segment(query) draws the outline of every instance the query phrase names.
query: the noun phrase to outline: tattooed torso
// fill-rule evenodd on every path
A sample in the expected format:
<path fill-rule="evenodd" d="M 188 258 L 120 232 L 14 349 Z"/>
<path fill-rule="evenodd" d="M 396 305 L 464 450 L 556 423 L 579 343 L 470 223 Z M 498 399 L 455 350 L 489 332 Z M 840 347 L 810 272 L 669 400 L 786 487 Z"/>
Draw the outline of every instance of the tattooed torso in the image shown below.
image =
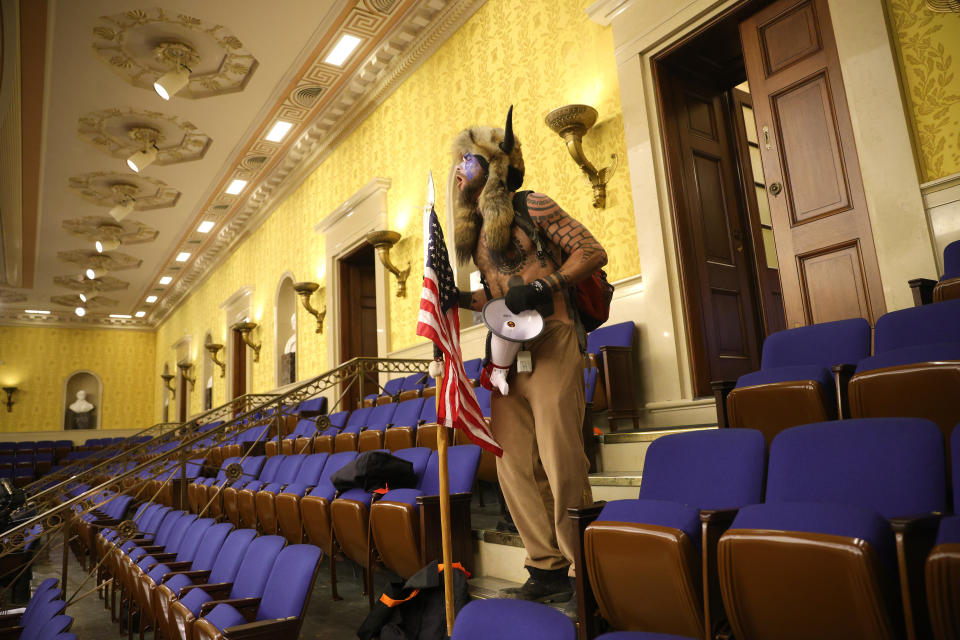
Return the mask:
<path fill-rule="evenodd" d="M 538 279 L 544 279 L 554 292 L 554 314 L 549 317 L 567 322 L 571 321 L 565 307 L 563 292 L 571 282 L 575 282 L 603 265 L 607 260 L 602 248 L 584 226 L 569 216 L 550 198 L 541 194 L 533 193 L 528 196 L 528 208 L 535 225 L 537 225 L 544 250 L 552 253 L 556 261 L 545 255 L 542 260 L 537 258 L 535 245 L 527 234 L 515 223 L 512 228 L 511 247 L 500 256 L 489 251 L 481 231 L 474 260 L 488 283 L 493 297 L 505 296 L 512 278 L 520 277 L 525 284 Z M 564 261 L 566 257 L 576 258 Z"/>

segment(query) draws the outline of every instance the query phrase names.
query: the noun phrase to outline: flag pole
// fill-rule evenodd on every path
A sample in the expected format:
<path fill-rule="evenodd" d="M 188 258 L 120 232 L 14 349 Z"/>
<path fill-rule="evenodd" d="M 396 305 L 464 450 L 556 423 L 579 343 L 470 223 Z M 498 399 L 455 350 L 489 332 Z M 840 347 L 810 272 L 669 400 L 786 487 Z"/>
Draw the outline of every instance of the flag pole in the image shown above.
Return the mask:
<path fill-rule="evenodd" d="M 444 590 L 445 612 L 447 635 L 452 636 L 455 614 L 454 609 L 451 525 L 449 492 L 448 447 L 447 426 L 438 423 L 437 437 L 439 492 Z M 427 203 L 424 208 L 424 215 L 429 216 L 434 207 L 435 199 L 435 192 L 433 179 L 431 170 L 428 180 L 428 188 Z M 435 405 L 439 412 L 443 374 L 436 377 L 436 384 Z M 424 238 L 425 244 L 428 239 Z"/>

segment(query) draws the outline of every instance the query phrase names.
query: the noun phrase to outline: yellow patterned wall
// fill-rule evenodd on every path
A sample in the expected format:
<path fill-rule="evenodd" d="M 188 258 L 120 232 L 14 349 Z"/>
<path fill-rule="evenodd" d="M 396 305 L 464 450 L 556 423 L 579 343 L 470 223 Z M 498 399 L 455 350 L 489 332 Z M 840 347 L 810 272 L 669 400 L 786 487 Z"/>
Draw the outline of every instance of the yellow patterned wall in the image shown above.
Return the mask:
<path fill-rule="evenodd" d="M 86 330 L 0 326 L 0 384 L 19 386 L 12 412 L 0 407 L 0 432 L 62 429 L 63 423 L 63 397 L 65 379 L 77 370 L 92 371 L 100 377 L 102 384 L 101 429 L 146 428 L 156 422 L 153 407 L 153 378 L 145 374 L 155 359 L 155 336 L 153 332 L 126 330 Z"/>
<path fill-rule="evenodd" d="M 515 129 L 523 144 L 527 171 L 525 187 L 548 193 L 594 233 L 608 250 L 611 281 L 640 273 L 620 101 L 611 32 L 589 21 L 583 10 L 594 0 L 534 0 L 519 4 L 508 0 L 490 0 L 318 167 L 158 330 L 156 371 L 176 359 L 172 347 L 184 334 L 193 336 L 195 359 L 199 363 L 199 345 L 208 329 L 217 341 L 227 337 L 222 302 L 243 286 L 253 287 L 253 314 L 260 324 L 261 360 L 253 366 L 253 392 L 275 388 L 273 342 L 275 293 L 281 277 L 288 270 L 298 280 L 322 278 L 325 240 L 312 227 L 374 177 L 389 178 L 388 226 L 413 239 L 398 246 L 393 253 L 396 264 L 412 263 L 406 299 L 389 298 L 390 350 L 402 349 L 420 340 L 414 333 L 422 268 L 421 214 L 428 171 L 432 170 L 438 185 L 437 208 L 444 219 L 450 141 L 460 129 L 473 124 L 502 124 L 510 104 L 515 104 Z M 585 151 L 598 167 L 607 166 L 610 154 L 617 153 L 621 164 L 609 185 L 606 209 L 593 210 L 591 188 L 566 151 L 562 140 L 544 125 L 545 113 L 558 106 L 580 102 L 593 105 L 600 112 L 600 121 L 584 140 Z M 313 320 L 298 309 L 298 378 L 305 379 L 328 369 L 324 336 L 313 333 Z M 226 381 L 215 378 L 214 407 L 225 400 Z M 202 405 L 199 383 L 191 396 L 191 414 Z M 154 402 L 158 412 L 161 405 L 159 388 Z"/>
<path fill-rule="evenodd" d="M 960 172 L 960 15 L 953 13 L 935 13 L 926 8 L 923 0 L 889 0 L 890 17 L 902 77 L 911 109 L 911 122 L 917 147 L 922 181 L 926 182 Z"/>

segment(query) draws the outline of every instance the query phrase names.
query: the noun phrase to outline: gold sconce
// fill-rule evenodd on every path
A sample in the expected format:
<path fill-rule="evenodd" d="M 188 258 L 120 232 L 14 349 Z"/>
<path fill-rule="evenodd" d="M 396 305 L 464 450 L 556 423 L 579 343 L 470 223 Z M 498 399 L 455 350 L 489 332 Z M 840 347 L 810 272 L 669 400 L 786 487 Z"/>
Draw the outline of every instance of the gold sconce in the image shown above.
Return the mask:
<path fill-rule="evenodd" d="M 197 378 L 190 378 L 189 373 L 193 367 L 193 362 L 184 361 L 177 364 L 178 368 L 180 369 L 181 375 L 186 382 L 189 383 L 191 391 L 193 389 Z"/>
<path fill-rule="evenodd" d="M 253 362 L 258 362 L 261 345 L 251 342 L 249 334 L 259 326 L 257 323 L 247 321 L 234 324 L 231 329 L 240 332 L 241 338 L 246 345 L 253 350 L 254 354 Z"/>
<path fill-rule="evenodd" d="M 366 236 L 366 241 L 376 249 L 376 253 L 380 261 L 386 269 L 396 277 L 398 281 L 397 297 L 405 297 L 406 293 L 406 281 L 410 271 L 410 264 L 406 269 L 401 270 L 391 262 L 389 253 L 391 248 L 400 240 L 401 236 L 398 232 L 386 230 L 369 232 Z"/>
<path fill-rule="evenodd" d="M 174 374 L 164 373 L 159 376 L 163 379 L 165 388 L 171 392 L 171 395 L 175 397 L 175 387 L 171 384 L 174 378 Z"/>
<path fill-rule="evenodd" d="M 320 289 L 319 284 L 311 282 L 301 282 L 293 284 L 293 289 L 300 297 L 302 304 L 306 311 L 315 317 L 317 321 L 316 333 L 323 333 L 323 324 L 326 313 L 326 306 L 321 310 L 314 308 L 311 304 L 310 300 L 313 293 Z M 325 298 L 325 289 L 323 289 L 318 297 Z"/>
<path fill-rule="evenodd" d="M 599 114 L 592 106 L 575 104 L 561 107 L 553 110 L 547 114 L 545 120 L 548 127 L 563 138 L 570 154 L 581 169 L 588 177 L 593 188 L 594 197 L 593 204 L 594 208 L 604 208 L 606 197 L 606 184 L 614 173 L 617 167 L 617 154 L 610 155 L 613 162 L 611 166 L 598 171 L 584 155 L 582 148 L 582 138 L 595 123 Z"/>
<path fill-rule="evenodd" d="M 6 402 L 5 402 L 8 412 L 12 412 L 12 407 L 14 403 L 12 398 L 14 393 L 19 389 L 15 386 L 5 386 L 1 388 L 6 394 Z"/>
<path fill-rule="evenodd" d="M 218 360 L 216 355 L 223 349 L 224 345 L 215 343 L 205 344 L 205 348 L 210 354 L 211 360 L 220 368 L 221 372 L 220 377 L 225 378 L 225 362 Z"/>

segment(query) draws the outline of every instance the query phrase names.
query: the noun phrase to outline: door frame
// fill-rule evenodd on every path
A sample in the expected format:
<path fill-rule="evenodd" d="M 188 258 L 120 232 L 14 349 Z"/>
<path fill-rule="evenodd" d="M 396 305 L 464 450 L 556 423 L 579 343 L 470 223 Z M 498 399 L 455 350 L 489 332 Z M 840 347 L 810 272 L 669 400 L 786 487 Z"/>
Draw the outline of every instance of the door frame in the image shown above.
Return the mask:
<path fill-rule="evenodd" d="M 597 24 L 611 27 L 622 111 L 637 244 L 644 285 L 643 300 L 632 315 L 645 328 L 641 335 L 641 393 L 652 423 L 661 415 L 672 424 L 696 424 L 715 419 L 711 399 L 693 400 L 692 374 L 689 364 L 678 262 L 670 219 L 670 202 L 652 72 L 652 58 L 696 33 L 719 16 L 739 6 L 740 0 L 693 0 L 679 9 L 668 3 L 660 5 L 619 0 L 599 0 L 588 8 L 588 16 Z M 930 238 L 917 233 L 902 239 L 904 227 L 927 229 L 907 122 L 909 114 L 899 87 L 896 61 L 891 52 L 892 44 L 882 4 L 865 0 L 828 0 L 840 58 L 868 204 L 889 309 L 913 305 L 909 290 L 902 282 L 936 270 Z M 865 58 L 852 55 L 856 50 L 878 51 L 878 55 Z"/>

